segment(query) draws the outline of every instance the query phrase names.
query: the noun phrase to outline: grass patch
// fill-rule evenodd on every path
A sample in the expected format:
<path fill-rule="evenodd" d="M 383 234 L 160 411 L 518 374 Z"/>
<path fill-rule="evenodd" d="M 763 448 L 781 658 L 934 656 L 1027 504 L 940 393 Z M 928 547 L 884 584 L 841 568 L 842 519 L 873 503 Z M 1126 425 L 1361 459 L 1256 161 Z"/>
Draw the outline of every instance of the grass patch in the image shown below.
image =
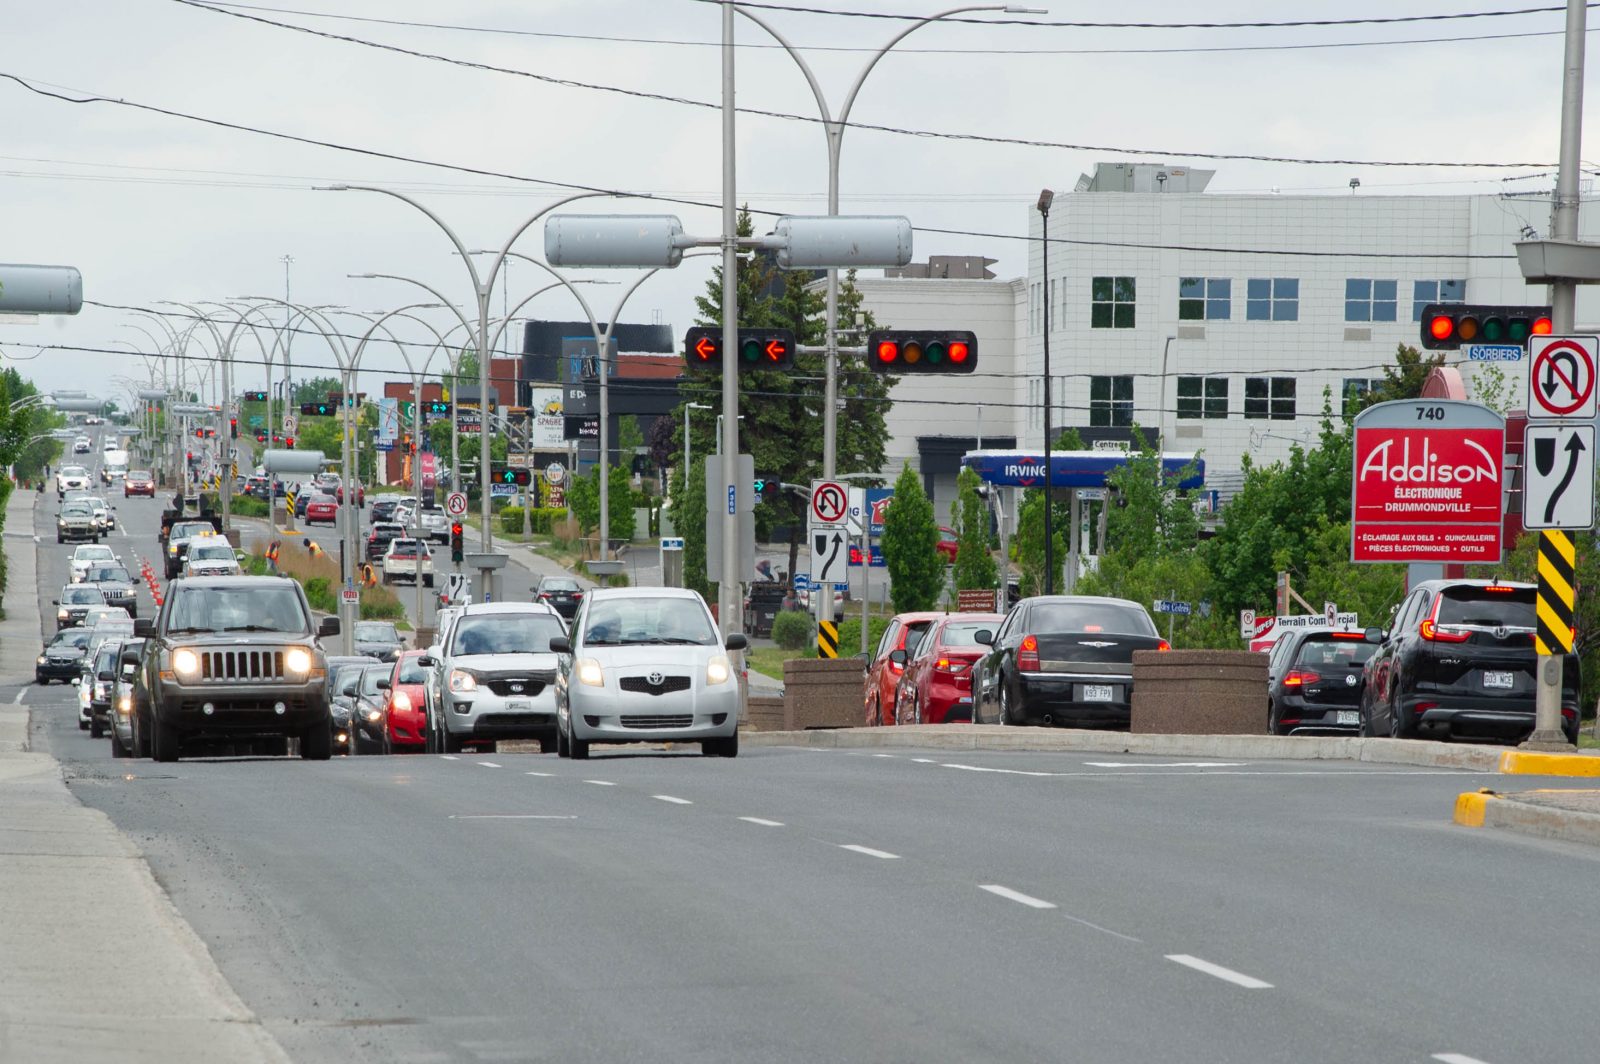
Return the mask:
<path fill-rule="evenodd" d="M 1579 749 L 1600 749 L 1600 739 L 1595 736 L 1592 731 L 1587 731 L 1579 734 L 1578 743 Z"/>
<path fill-rule="evenodd" d="M 338 590 L 340 585 L 338 563 L 329 555 L 312 556 L 300 543 L 282 540 L 278 561 L 278 571 L 301 582 L 312 609 L 332 614 L 338 613 Z M 362 589 L 360 615 L 361 620 L 401 620 L 405 618 L 405 609 L 391 588 L 381 585 Z M 259 545 L 243 564 L 247 572 L 259 575 L 270 573 L 264 554 L 264 546 Z"/>
<path fill-rule="evenodd" d="M 815 651 L 797 651 L 774 647 L 751 647 L 745 651 L 745 660 L 748 667 L 765 675 L 781 681 L 784 675 L 783 662 L 793 658 L 815 658 Z"/>
<path fill-rule="evenodd" d="M 234 495 L 230 501 L 231 512 L 234 516 L 258 518 L 264 518 L 268 516 L 268 506 L 265 500 L 246 495 Z"/>

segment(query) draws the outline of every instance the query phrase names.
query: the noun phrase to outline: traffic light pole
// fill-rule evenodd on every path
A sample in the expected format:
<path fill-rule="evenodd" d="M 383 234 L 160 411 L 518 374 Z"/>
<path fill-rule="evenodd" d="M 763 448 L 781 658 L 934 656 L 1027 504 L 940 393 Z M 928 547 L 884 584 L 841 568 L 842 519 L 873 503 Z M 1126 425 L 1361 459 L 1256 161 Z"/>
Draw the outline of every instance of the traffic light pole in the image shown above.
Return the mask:
<path fill-rule="evenodd" d="M 722 6 L 722 131 L 723 135 L 722 272 L 722 320 L 725 363 L 722 375 L 722 419 L 721 458 L 722 480 L 728 491 L 728 505 L 720 517 L 723 522 L 721 579 L 718 584 L 719 624 L 725 637 L 741 631 L 743 618 L 740 609 L 740 546 L 737 504 L 739 374 L 726 360 L 738 351 L 738 251 L 735 137 L 735 5 L 725 0 Z"/>

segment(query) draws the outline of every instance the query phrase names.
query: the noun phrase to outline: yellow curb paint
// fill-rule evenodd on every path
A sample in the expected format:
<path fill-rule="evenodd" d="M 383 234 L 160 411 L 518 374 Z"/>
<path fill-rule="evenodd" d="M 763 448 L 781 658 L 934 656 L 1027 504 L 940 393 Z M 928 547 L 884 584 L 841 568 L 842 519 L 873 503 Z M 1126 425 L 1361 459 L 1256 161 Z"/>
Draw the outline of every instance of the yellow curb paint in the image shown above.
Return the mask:
<path fill-rule="evenodd" d="M 1466 792 L 1457 796 L 1454 812 L 1454 822 L 1459 825 L 1470 827 L 1482 827 L 1484 823 L 1486 805 L 1492 795 L 1479 792 Z"/>
<path fill-rule="evenodd" d="M 1581 755 L 1554 754 L 1514 751 L 1507 751 L 1501 755 L 1499 771 L 1503 774 L 1541 775 L 1575 777 L 1600 777 L 1600 757 Z"/>

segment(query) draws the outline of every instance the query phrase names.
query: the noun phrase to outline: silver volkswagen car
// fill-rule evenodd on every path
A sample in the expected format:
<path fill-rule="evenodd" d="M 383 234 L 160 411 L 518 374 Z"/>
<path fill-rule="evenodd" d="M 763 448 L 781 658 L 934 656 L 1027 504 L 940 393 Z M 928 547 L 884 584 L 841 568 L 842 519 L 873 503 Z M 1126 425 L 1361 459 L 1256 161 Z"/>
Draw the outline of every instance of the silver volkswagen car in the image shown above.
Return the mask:
<path fill-rule="evenodd" d="M 724 650 L 742 650 L 748 644 L 744 635 L 729 635 L 725 646 L 703 598 L 691 589 L 647 588 L 597 589 L 586 594 L 569 635 L 551 640 L 550 647 L 559 654 L 555 690 L 558 720 L 557 752 L 576 759 L 588 758 L 591 744 L 675 741 L 700 743 L 705 756 L 737 757 L 741 695 L 734 667 Z"/>
<path fill-rule="evenodd" d="M 469 744 L 480 750 L 494 750 L 498 739 L 538 740 L 545 752 L 556 746 L 555 700 L 552 690 L 557 659 L 549 647 L 552 639 L 565 633 L 564 622 L 554 610 L 544 604 L 502 602 L 466 605 L 454 621 L 440 648 L 419 660 L 420 667 L 438 672 L 439 695 L 430 713 L 428 747 L 433 752 L 460 753 Z"/>

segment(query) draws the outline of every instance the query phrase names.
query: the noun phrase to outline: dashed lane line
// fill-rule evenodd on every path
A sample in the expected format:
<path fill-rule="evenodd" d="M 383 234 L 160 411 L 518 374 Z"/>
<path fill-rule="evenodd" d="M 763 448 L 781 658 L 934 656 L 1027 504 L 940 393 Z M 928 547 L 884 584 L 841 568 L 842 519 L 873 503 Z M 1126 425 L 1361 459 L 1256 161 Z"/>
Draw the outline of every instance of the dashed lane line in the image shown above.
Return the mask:
<path fill-rule="evenodd" d="M 614 782 L 594 779 L 585 779 L 583 782 L 594 785 L 610 787 L 616 785 Z"/>
<path fill-rule="evenodd" d="M 460 759 L 457 756 L 453 755 L 444 754 L 439 756 L 443 759 L 455 761 Z"/>
<path fill-rule="evenodd" d="M 1487 1064 L 1483 1060 L 1456 1053 L 1440 1053 L 1431 1055 L 1432 1060 L 1438 1061 L 1442 1064 Z"/>
<path fill-rule="evenodd" d="M 1056 904 L 1020 892 L 998 884 L 980 884 L 979 889 L 1014 902 L 1036 909 L 1057 909 Z"/>
<path fill-rule="evenodd" d="M 524 774 L 539 777 L 553 777 L 552 773 L 529 771 Z"/>
<path fill-rule="evenodd" d="M 745 816 L 740 816 L 739 820 L 761 826 L 774 827 L 781 827 L 786 825 L 782 822 L 757 817 Z"/>
<path fill-rule="evenodd" d="M 482 767 L 497 768 L 503 767 L 497 763 L 486 761 L 480 761 L 476 763 Z"/>
<path fill-rule="evenodd" d="M 450 820 L 573 820 L 578 818 L 574 815 L 547 815 L 525 814 L 456 814 L 449 816 Z"/>
<path fill-rule="evenodd" d="M 1247 989 L 1270 989 L 1274 985 L 1257 978 L 1226 968 L 1190 955 L 1166 955 L 1166 959 L 1222 980 Z"/>
<path fill-rule="evenodd" d="M 899 855 L 855 844 L 840 844 L 840 848 L 868 856 L 886 860 L 899 859 Z"/>
<path fill-rule="evenodd" d="M 1123 769 L 1132 768 L 1229 768 L 1246 767 L 1249 763 L 1209 762 L 1172 762 L 1166 763 L 1144 762 L 1101 762 L 1092 761 L 1082 763 L 1090 767 Z"/>
<path fill-rule="evenodd" d="M 659 794 L 651 796 L 657 800 L 673 804 L 684 805 L 690 805 L 695 804 L 690 800 L 663 794 Z"/>

